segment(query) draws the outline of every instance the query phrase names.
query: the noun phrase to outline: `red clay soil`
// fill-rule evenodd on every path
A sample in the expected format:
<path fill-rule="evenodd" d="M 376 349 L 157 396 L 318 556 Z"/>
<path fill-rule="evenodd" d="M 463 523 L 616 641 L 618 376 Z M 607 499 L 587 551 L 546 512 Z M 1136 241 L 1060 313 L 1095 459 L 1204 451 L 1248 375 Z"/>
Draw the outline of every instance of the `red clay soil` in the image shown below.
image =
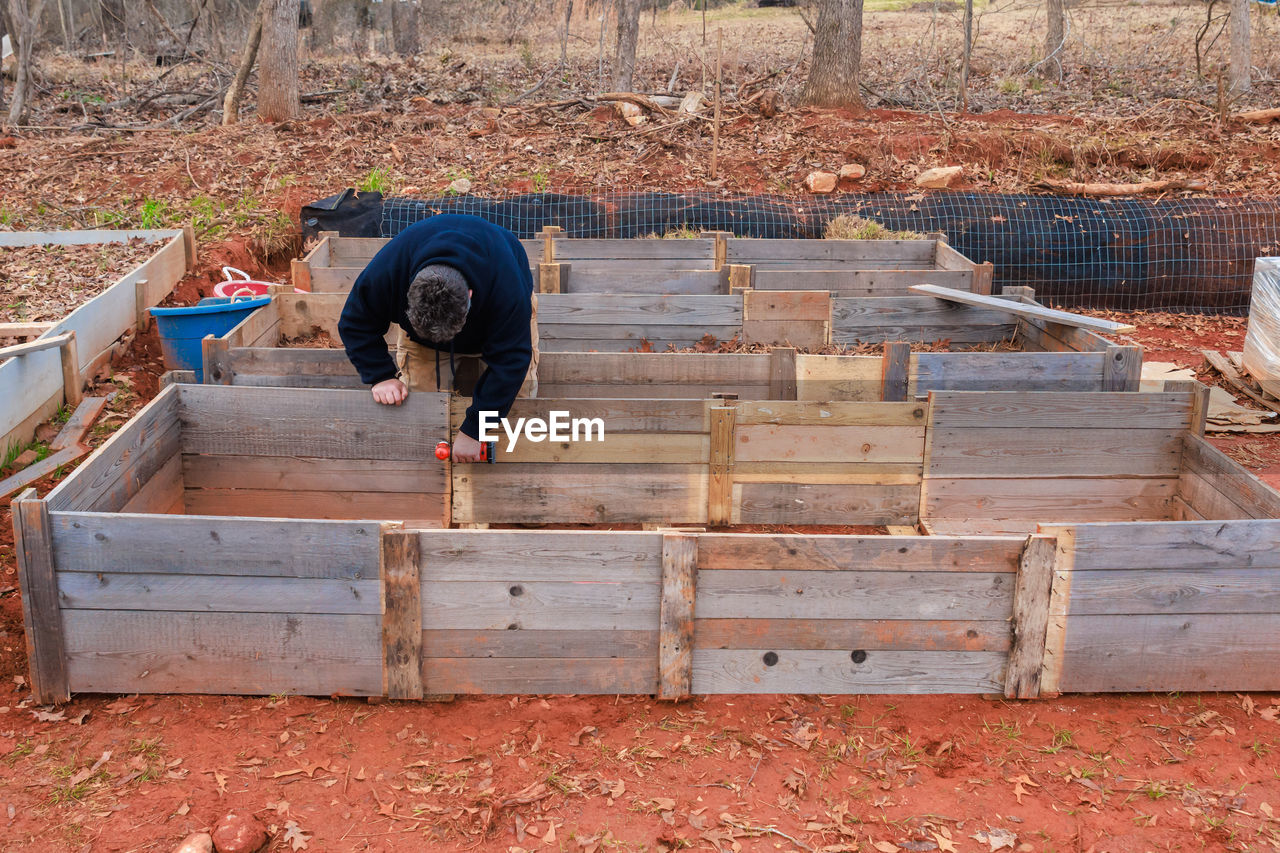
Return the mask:
<path fill-rule="evenodd" d="M 0 515 L 0 847 L 9 852 L 171 851 L 187 833 L 210 827 L 232 809 L 253 812 L 271 829 L 273 851 L 665 851 L 685 848 L 728 851 L 907 851 L 1133 853 L 1160 850 L 1280 850 L 1280 695 L 1203 694 L 1071 696 L 1022 703 L 967 696 L 719 696 L 670 705 L 639 697 L 476 697 L 445 703 L 370 703 L 354 699 L 139 696 L 81 696 L 59 709 L 34 707 L 25 681 L 26 658 L 8 509 Z M 1184 320 L 1181 327 L 1139 323 L 1149 357 L 1197 367 L 1200 348 L 1239 349 L 1240 322 Z M 155 386 L 142 378 L 157 370 L 152 336 L 142 336 L 121 363 L 112 410 L 134 412 Z M 1230 446 L 1261 445 L 1261 467 L 1276 471 L 1278 441 L 1270 435 L 1213 441 Z"/>

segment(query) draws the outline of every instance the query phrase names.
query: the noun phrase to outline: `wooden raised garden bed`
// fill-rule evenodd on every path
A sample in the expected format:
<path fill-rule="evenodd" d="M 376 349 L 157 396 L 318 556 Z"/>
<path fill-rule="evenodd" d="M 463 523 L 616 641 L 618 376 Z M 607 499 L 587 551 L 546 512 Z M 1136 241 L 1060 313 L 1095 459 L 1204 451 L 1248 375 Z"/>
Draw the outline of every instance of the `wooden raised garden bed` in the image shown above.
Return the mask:
<path fill-rule="evenodd" d="M 1025 698 L 1063 690 L 1280 690 L 1280 496 L 1204 442 L 1201 386 L 1158 393 L 936 392 L 925 403 L 681 400 L 518 400 L 513 417 L 560 409 L 605 421 L 603 443 L 524 443 L 492 465 L 445 466 L 430 451 L 461 415 L 445 394 L 414 393 L 403 407 L 380 407 L 363 391 L 174 385 L 168 388 L 42 501 L 29 492 L 13 504 L 34 690 L 43 702 L 77 692 L 176 692 L 415 696 L 467 692 L 655 693 L 667 697 L 716 692 L 999 692 Z M 694 524 L 681 530 L 440 529 L 445 524 Z M 723 524 L 800 525 L 798 533 L 737 533 Z M 803 524 L 873 525 L 848 535 L 804 533 Z M 918 525 L 934 536 L 876 535 L 881 525 Z"/>

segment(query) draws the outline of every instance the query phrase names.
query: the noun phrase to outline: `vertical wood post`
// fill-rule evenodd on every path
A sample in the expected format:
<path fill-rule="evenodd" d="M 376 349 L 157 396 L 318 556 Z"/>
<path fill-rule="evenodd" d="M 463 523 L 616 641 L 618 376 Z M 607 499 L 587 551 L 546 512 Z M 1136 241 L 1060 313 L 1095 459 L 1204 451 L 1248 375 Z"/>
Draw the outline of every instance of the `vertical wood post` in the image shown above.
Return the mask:
<path fill-rule="evenodd" d="M 710 409 L 711 419 L 708 500 L 708 524 L 723 526 L 732 522 L 734 449 L 736 420 L 736 409 L 732 406 L 717 406 Z"/>
<path fill-rule="evenodd" d="M 188 224 L 183 226 L 183 239 L 187 273 L 194 272 L 197 264 L 196 241 L 194 229 L 192 225 Z"/>
<path fill-rule="evenodd" d="M 150 316 L 147 303 L 148 279 L 138 279 L 135 283 L 135 323 L 137 331 L 141 334 L 147 327 Z"/>
<path fill-rule="evenodd" d="M 977 264 L 974 270 L 973 289 L 974 293 L 982 295 L 991 295 L 993 287 L 994 269 L 992 262 L 984 262 L 986 263 Z"/>
<path fill-rule="evenodd" d="M 1042 699 L 1059 695 L 1064 660 L 1075 556 L 1075 528 L 1071 526 L 1043 526 L 1042 532 L 1057 539 L 1051 573 L 1051 582 L 1044 653 L 1039 685 L 1039 694 Z"/>
<path fill-rule="evenodd" d="M 224 338 L 219 338 L 209 334 L 202 340 L 203 384 L 233 385 L 234 373 L 230 365 L 228 341 Z"/>
<path fill-rule="evenodd" d="M 382 640 L 384 657 L 383 672 L 383 694 L 390 699 L 419 699 L 423 698 L 422 666 L 422 613 L 419 566 L 419 541 L 417 533 L 383 525 L 380 537 L 380 560 L 383 607 Z"/>
<path fill-rule="evenodd" d="M 797 400 L 797 382 L 796 349 L 792 347 L 778 347 L 770 351 L 770 400 Z"/>
<path fill-rule="evenodd" d="M 695 606 L 697 536 L 693 534 L 664 534 L 662 538 L 662 590 L 660 608 L 659 665 L 659 682 L 658 699 L 677 700 L 690 696 L 692 685 L 693 622 Z"/>
<path fill-rule="evenodd" d="M 540 234 L 544 242 L 544 249 L 541 263 L 555 263 L 555 240 L 562 236 L 563 232 L 561 226 L 544 226 Z"/>
<path fill-rule="evenodd" d="M 910 344 L 906 342 L 886 342 L 884 356 L 882 362 L 882 400 L 888 402 L 905 402 L 908 398 L 910 375 L 910 359 L 911 351 Z"/>
<path fill-rule="evenodd" d="M 312 283 L 310 263 L 304 259 L 294 258 L 291 262 L 291 282 L 294 288 L 308 291 L 312 291 Z"/>
<path fill-rule="evenodd" d="M 1001 291 L 1001 297 L 1007 298 L 1011 298 L 1015 301 L 1027 302 L 1029 300 L 1034 301 L 1035 296 L 1035 292 L 1034 288 L 1023 286 L 1004 286 Z"/>
<path fill-rule="evenodd" d="M 83 381 L 80 371 L 76 334 L 74 330 L 68 332 L 68 339 L 59 351 L 61 362 L 65 401 L 68 406 L 73 408 L 79 404 L 83 398 Z"/>
<path fill-rule="evenodd" d="M 728 238 L 733 237 L 732 232 L 718 231 L 702 231 L 699 235 L 703 238 L 714 239 L 714 251 L 713 270 L 720 270 L 725 266 L 727 257 L 727 244 Z"/>
<path fill-rule="evenodd" d="M 754 287 L 754 281 L 755 265 L 727 264 L 730 293 L 740 292 Z"/>
<path fill-rule="evenodd" d="M 63 631 L 55 572 L 47 503 L 37 498 L 35 489 L 26 489 L 11 505 L 30 673 L 33 691 L 38 702 L 44 704 L 65 702 L 70 698 Z"/>
<path fill-rule="evenodd" d="M 1038 697 L 1045 653 L 1050 601 L 1057 542 L 1052 536 L 1032 535 L 1027 538 L 1021 557 L 1015 586 L 1013 608 L 1013 643 L 1005 678 L 1005 697 L 1026 699 Z"/>
<path fill-rule="evenodd" d="M 539 264 L 538 284 L 540 293 L 553 293 L 558 294 L 566 291 L 571 264 L 551 263 L 544 262 Z"/>
<path fill-rule="evenodd" d="M 1142 358 L 1142 348 L 1138 346 L 1111 346 L 1106 349 L 1105 354 L 1102 388 L 1103 391 L 1136 392 L 1140 390 Z"/>
<path fill-rule="evenodd" d="M 1207 386 L 1195 380 L 1165 380 L 1164 387 L 1165 392 L 1191 392 L 1191 408 L 1189 426 L 1189 431 L 1194 435 L 1203 436 L 1205 431 L 1210 390 Z"/>

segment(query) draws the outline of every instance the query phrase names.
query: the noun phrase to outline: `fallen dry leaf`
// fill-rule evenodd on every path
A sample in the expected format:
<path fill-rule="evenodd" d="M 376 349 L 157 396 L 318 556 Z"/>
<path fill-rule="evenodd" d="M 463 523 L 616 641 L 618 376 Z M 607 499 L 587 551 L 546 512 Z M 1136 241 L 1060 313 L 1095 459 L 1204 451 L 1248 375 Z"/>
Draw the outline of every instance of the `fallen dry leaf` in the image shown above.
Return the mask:
<path fill-rule="evenodd" d="M 1016 835 L 1008 830 L 987 828 L 987 830 L 981 830 L 970 837 L 984 844 L 989 845 L 990 853 L 994 853 L 1003 848 L 1014 849 L 1017 839 Z"/>
<path fill-rule="evenodd" d="M 295 821 L 290 820 L 285 823 L 285 833 L 282 839 L 289 843 L 294 851 L 306 848 L 311 836 L 306 836 Z"/>
<path fill-rule="evenodd" d="M 891 842 L 885 841 L 880 841 L 873 844 L 874 848 L 881 853 L 900 853 L 901 848 Z"/>

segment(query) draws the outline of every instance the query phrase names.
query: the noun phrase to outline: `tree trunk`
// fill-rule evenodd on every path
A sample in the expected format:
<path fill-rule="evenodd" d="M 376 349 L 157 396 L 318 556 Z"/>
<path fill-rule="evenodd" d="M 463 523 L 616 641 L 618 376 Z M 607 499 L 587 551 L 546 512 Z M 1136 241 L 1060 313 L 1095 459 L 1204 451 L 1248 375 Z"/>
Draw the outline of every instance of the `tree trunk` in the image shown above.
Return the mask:
<path fill-rule="evenodd" d="M 125 34 L 126 13 L 123 0 L 99 0 L 99 5 L 104 33 L 104 42 L 113 45 L 120 44 Z"/>
<path fill-rule="evenodd" d="M 1060 81 L 1062 77 L 1062 68 L 1061 59 L 1065 38 L 1065 0 L 1046 0 L 1047 28 L 1046 32 L 1045 49 L 1044 76 L 1051 77 Z"/>
<path fill-rule="evenodd" d="M 801 94 L 802 102 L 810 105 L 828 107 L 840 107 L 859 110 L 864 106 L 859 90 L 862 37 L 863 0 L 822 0 L 815 30 L 814 56 L 809 77 Z"/>
<path fill-rule="evenodd" d="M 268 0 L 261 0 L 254 13 L 248 38 L 236 75 L 228 89 L 224 99 L 222 125 L 234 125 L 238 120 L 238 111 L 244 89 L 255 62 L 259 49 L 262 33 L 263 12 Z"/>
<path fill-rule="evenodd" d="M 11 36 L 16 63 L 16 76 L 7 121 L 12 125 L 26 124 L 28 112 L 28 97 L 31 86 L 32 59 L 46 0 L 9 0 L 10 21 L 13 28 Z"/>
<path fill-rule="evenodd" d="M 298 20 L 300 0 L 262 0 L 262 36 L 260 49 L 258 115 L 263 121 L 278 122 L 296 118 L 300 113 L 298 46 Z"/>
<path fill-rule="evenodd" d="M 416 56 L 420 51 L 420 17 L 418 0 L 396 0 L 392 6 L 392 24 L 395 53 L 403 57 Z"/>
<path fill-rule="evenodd" d="M 641 6 L 641 0 L 617 0 L 617 37 L 615 55 L 613 89 L 618 92 L 629 92 L 632 88 L 635 68 Z"/>
<path fill-rule="evenodd" d="M 1229 69 L 1230 91 L 1231 95 L 1238 95 L 1251 90 L 1251 49 L 1250 10 L 1253 0 L 1231 0 L 1230 15 L 1230 46 Z"/>
<path fill-rule="evenodd" d="M 962 64 L 960 78 L 960 110 L 962 114 L 968 112 L 967 90 L 970 72 L 973 40 L 972 32 L 973 14 L 973 0 L 965 0 L 962 28 L 963 32 Z"/>

